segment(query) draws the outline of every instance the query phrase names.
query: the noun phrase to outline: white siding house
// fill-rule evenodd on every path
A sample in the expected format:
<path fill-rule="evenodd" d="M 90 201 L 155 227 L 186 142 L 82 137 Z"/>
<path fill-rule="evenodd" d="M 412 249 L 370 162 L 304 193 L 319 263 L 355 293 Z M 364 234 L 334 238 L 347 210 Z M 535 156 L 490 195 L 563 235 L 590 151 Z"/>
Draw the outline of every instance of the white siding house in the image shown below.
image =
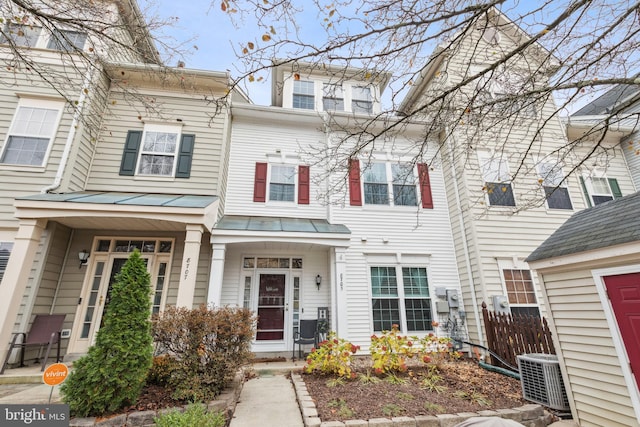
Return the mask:
<path fill-rule="evenodd" d="M 344 129 L 358 121 L 370 120 L 370 114 L 378 110 L 379 92 L 384 88 L 384 80 L 358 81 L 358 69 L 349 78 L 333 79 L 330 72 L 289 72 L 282 66 L 275 69 L 274 106 L 234 105 L 227 194 L 224 215 L 212 232 L 214 265 L 209 296 L 213 304 L 246 306 L 258 312 L 259 320 L 254 352 L 290 352 L 293 345 L 291 334 L 298 326 L 299 319 L 315 319 L 327 310 L 332 331 L 367 350 L 371 335 L 398 324 L 404 333 L 421 335 L 433 330 L 432 322 L 446 323 L 450 318 L 459 320 L 457 308 L 436 312 L 436 287 L 459 295 L 460 291 L 442 170 L 412 163 L 411 144 L 405 133 L 396 136 L 392 145 L 378 147 L 342 163 L 327 153 L 339 142 L 349 144 L 344 138 Z M 429 150 L 436 151 L 435 139 Z"/>
<path fill-rule="evenodd" d="M 635 192 L 621 150 L 613 146 L 597 148 L 593 161 L 580 165 L 572 163 L 594 148 L 588 144 L 580 145 L 572 155 L 559 155 L 568 144 L 563 124 L 555 114 L 556 108 L 552 98 L 535 100 L 531 104 L 509 105 L 509 114 L 490 108 L 478 112 L 473 102 L 485 96 L 493 99 L 510 90 L 505 81 L 526 78 L 534 86 L 537 79 L 547 78 L 556 61 L 539 45 L 530 45 L 525 54 L 511 55 L 514 49 L 528 39 L 527 35 L 499 11 L 492 8 L 476 27 L 462 35 L 457 42 L 445 48 L 438 48 L 405 99 L 402 108 L 407 114 L 425 105 L 449 88 L 468 80 L 459 95 L 434 114 L 444 123 L 441 135 L 442 169 L 452 225 L 457 260 L 471 341 L 483 344 L 485 337 L 478 313 L 483 302 L 496 311 L 527 314 L 544 315 L 545 309 L 538 279 L 525 260 L 529 253 L 575 212 L 603 199 L 598 199 L 597 187 L 607 186 L 610 198 Z M 507 66 L 486 72 L 502 55 L 510 58 Z M 582 187 L 591 190 L 584 198 Z"/>

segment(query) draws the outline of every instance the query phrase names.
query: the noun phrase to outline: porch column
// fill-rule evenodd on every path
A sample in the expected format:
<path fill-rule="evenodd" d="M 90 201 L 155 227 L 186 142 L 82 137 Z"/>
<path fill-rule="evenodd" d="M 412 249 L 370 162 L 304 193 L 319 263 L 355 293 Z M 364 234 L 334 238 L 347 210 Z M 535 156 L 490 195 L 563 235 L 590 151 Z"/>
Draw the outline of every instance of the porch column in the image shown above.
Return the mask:
<path fill-rule="evenodd" d="M 208 293 L 208 305 L 211 307 L 219 307 L 221 304 L 221 299 L 222 287 L 224 272 L 224 267 L 226 252 L 226 244 L 213 244 L 212 247 L 213 250 L 211 264 Z"/>
<path fill-rule="evenodd" d="M 336 320 L 335 330 L 338 336 L 343 338 L 348 339 L 347 301 L 346 276 L 346 249 L 342 248 L 335 248 L 335 304 L 336 302 L 334 316 Z"/>
<path fill-rule="evenodd" d="M 42 233 L 47 223 L 47 219 L 29 219 L 21 221 L 14 241 L 14 245 L 0 287 L 0 292 L 3 296 L 0 300 L 0 341 L 1 357 L 3 357 L 9 344 L 20 305 L 26 289 L 35 255 L 37 253 Z"/>
<path fill-rule="evenodd" d="M 203 225 L 191 224 L 186 225 L 186 233 L 180 278 L 176 306 L 191 309 L 193 306 L 199 257 L 200 253 L 201 241 L 204 230 Z"/>

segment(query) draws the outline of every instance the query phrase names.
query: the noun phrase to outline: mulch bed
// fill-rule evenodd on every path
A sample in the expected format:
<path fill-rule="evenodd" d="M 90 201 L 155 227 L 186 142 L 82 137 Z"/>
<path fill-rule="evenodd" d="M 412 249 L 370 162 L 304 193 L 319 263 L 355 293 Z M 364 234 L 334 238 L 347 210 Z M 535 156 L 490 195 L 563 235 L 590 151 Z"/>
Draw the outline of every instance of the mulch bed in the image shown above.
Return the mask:
<path fill-rule="evenodd" d="M 343 421 L 349 419 L 358 419 L 385 418 L 403 416 L 432 415 L 519 407 L 530 402 L 523 400 L 520 381 L 508 376 L 481 368 L 472 360 L 451 361 L 439 365 L 438 374 L 442 379 L 436 383 L 447 388 L 439 392 L 426 389 L 421 383 L 429 375 L 426 366 L 415 366 L 405 373 L 397 376 L 405 380 L 405 384 L 393 384 L 386 380 L 382 380 L 375 383 L 364 383 L 358 379 L 347 381 L 340 385 L 333 385 L 330 376 L 311 374 L 304 374 L 303 377 L 310 395 L 316 404 L 321 421 Z M 356 369 L 356 373 L 367 373 L 367 368 L 361 364 Z"/>

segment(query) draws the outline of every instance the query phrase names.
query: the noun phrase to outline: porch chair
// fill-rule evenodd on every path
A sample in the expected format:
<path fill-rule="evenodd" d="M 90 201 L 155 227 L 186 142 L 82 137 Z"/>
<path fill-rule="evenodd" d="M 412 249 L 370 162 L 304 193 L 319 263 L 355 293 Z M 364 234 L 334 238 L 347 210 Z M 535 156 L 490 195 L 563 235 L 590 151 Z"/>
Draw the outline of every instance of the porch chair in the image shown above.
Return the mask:
<path fill-rule="evenodd" d="M 294 334 L 294 342 L 292 358 L 295 362 L 295 345 L 298 344 L 298 348 L 299 358 L 302 358 L 302 345 L 312 344 L 317 347 L 318 341 L 318 319 L 301 319 L 299 325 L 299 331 Z"/>
<path fill-rule="evenodd" d="M 11 343 L 0 372 L 0 375 L 4 373 L 13 348 L 20 347 L 20 367 L 24 367 L 24 353 L 26 347 L 42 346 L 47 345 L 47 349 L 41 364 L 41 371 L 44 371 L 52 345 L 57 343 L 57 350 L 56 361 L 60 362 L 60 346 L 62 326 L 65 318 L 65 314 L 51 315 L 47 315 L 37 314 L 28 333 L 22 332 L 14 333 Z M 20 336 L 22 336 L 21 342 L 17 342 Z"/>

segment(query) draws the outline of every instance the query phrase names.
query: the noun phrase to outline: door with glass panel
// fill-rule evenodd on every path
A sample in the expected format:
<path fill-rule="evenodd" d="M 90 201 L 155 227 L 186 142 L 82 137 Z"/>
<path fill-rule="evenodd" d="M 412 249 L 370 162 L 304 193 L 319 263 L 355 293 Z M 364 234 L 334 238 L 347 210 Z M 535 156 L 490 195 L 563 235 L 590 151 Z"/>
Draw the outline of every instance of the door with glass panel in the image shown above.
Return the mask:
<path fill-rule="evenodd" d="M 122 253 L 102 254 L 97 252 L 92 256 L 93 261 L 89 266 L 90 272 L 85 279 L 85 284 L 80 298 L 69 345 L 69 353 L 86 353 L 89 347 L 95 343 L 96 333 L 103 324 L 104 316 L 108 311 L 116 276 L 129 258 L 130 253 Z M 164 300 L 168 283 L 169 264 L 170 254 L 164 253 L 155 255 L 143 252 L 141 255 L 151 275 L 151 289 L 150 296 L 152 304 L 151 308 L 152 314 L 158 313 L 164 305 Z"/>

